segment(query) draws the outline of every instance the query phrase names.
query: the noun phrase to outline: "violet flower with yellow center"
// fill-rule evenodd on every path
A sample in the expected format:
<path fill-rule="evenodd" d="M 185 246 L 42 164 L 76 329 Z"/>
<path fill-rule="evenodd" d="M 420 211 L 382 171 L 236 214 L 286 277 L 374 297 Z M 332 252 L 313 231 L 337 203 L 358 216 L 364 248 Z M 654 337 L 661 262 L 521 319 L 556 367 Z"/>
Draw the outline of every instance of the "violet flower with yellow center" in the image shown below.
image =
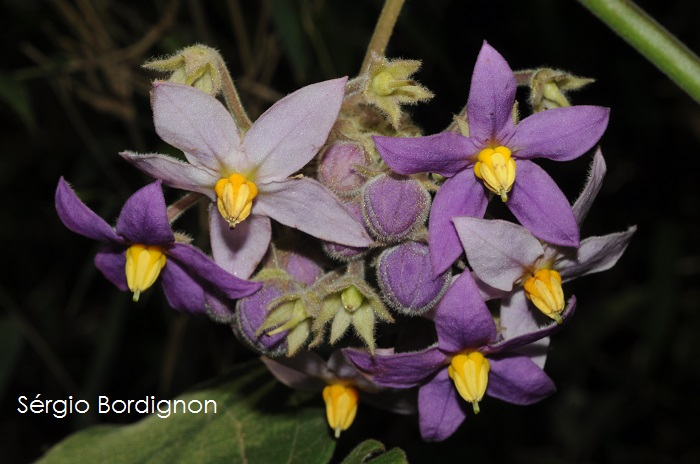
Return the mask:
<path fill-rule="evenodd" d="M 528 300 L 544 315 L 560 323 L 565 300 L 562 284 L 575 278 L 609 269 L 619 260 L 636 230 L 634 225 L 625 231 L 582 239 L 578 248 L 556 246 L 541 241 L 525 228 L 507 221 L 464 217 L 456 217 L 453 221 L 473 273 L 481 281 L 494 289 L 494 296 L 503 297 L 500 322 L 508 338 L 524 333 L 539 326 L 539 320 L 528 307 Z M 588 179 L 584 188 L 572 208 L 577 225 L 580 226 L 600 188 L 606 169 L 602 154 L 599 149 L 594 155 Z"/>
<path fill-rule="evenodd" d="M 554 324 L 505 340 L 500 337 L 495 323 L 470 273 L 465 271 L 454 282 L 437 307 L 434 320 L 436 328 L 438 343 L 421 351 L 372 355 L 368 352 L 355 349 L 343 349 L 346 358 L 376 384 L 394 388 L 411 388 L 419 385 L 418 400 L 419 424 L 422 437 L 428 441 L 440 441 L 449 437 L 465 419 L 468 410 L 478 413 L 482 408 L 480 404 L 484 394 L 514 404 L 525 405 L 537 402 L 554 393 L 555 387 L 551 379 L 527 356 L 520 354 L 516 350 L 549 335 L 562 325 Z M 575 299 L 571 298 L 563 316 L 567 321 L 575 309 Z"/>
<path fill-rule="evenodd" d="M 136 191 L 125 203 L 114 228 L 87 207 L 77 196 L 65 180 L 60 178 L 56 193 L 56 209 L 61 220 L 72 231 L 99 241 L 107 242 L 108 246 L 96 254 L 95 264 L 105 277 L 122 291 L 132 291 L 134 302 L 160 278 L 165 295 L 169 303 L 174 309 L 196 313 L 206 313 L 217 320 L 230 318 L 232 314 L 220 314 L 221 308 L 214 309 L 209 303 L 213 299 L 236 299 L 250 295 L 260 289 L 261 283 L 242 280 L 230 274 L 218 266 L 200 250 L 186 243 L 178 243 L 168 221 L 166 206 L 159 180 Z"/>
<path fill-rule="evenodd" d="M 513 118 L 516 82 L 512 71 L 502 56 L 488 44 L 484 42 L 474 69 L 466 111 L 467 125 L 462 124 L 464 133 L 446 132 L 430 136 L 410 138 L 373 137 L 380 155 L 393 171 L 404 175 L 426 172 L 437 173 L 447 178 L 434 198 L 429 221 L 429 237 L 434 275 L 438 274 L 449 268 L 462 252 L 451 218 L 463 216 L 483 217 L 490 193 L 499 197 L 521 223 L 540 239 L 562 246 L 579 246 L 579 234 L 569 202 L 548 174 L 531 160 L 537 158 L 565 161 L 579 157 L 594 146 L 607 126 L 609 109 L 595 106 L 575 106 L 553 109 L 534 114 L 515 124 Z"/>
<path fill-rule="evenodd" d="M 164 141 L 183 151 L 188 163 L 162 154 L 120 153 L 125 158 L 146 173 L 173 187 L 202 193 L 208 196 L 216 206 L 210 210 L 210 228 L 212 252 L 217 263 L 236 276 L 246 278 L 250 276 L 267 251 L 271 237 L 270 218 L 324 240 L 349 246 L 364 247 L 373 242 L 363 226 L 326 187 L 311 178 L 289 177 L 305 166 L 323 146 L 336 119 L 344 96 L 345 77 L 307 86 L 282 99 L 269 108 L 243 135 L 222 103 L 213 97 L 192 87 L 164 82 L 154 82 L 153 111 L 156 131 Z"/>

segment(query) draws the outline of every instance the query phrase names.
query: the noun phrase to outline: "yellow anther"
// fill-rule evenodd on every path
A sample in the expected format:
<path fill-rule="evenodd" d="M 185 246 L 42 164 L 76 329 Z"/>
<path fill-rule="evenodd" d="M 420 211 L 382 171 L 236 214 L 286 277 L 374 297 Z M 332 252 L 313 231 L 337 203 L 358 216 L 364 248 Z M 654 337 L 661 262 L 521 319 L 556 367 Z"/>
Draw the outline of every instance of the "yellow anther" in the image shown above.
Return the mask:
<path fill-rule="evenodd" d="M 223 178 L 218 181 L 215 186 L 215 191 L 217 195 L 217 206 L 220 213 L 232 229 L 249 216 L 252 208 L 252 201 L 257 196 L 258 192 L 257 186 L 252 182 L 248 181 L 242 174 L 234 173 L 227 178 Z"/>
<path fill-rule="evenodd" d="M 125 269 L 128 287 L 133 293 L 133 301 L 138 301 L 141 292 L 146 290 L 152 286 L 166 263 L 166 257 L 161 248 L 157 246 L 151 246 L 136 244 L 129 246 L 126 252 L 126 262 Z"/>
<path fill-rule="evenodd" d="M 560 274 L 556 271 L 548 269 L 539 269 L 534 275 L 527 279 L 524 283 L 525 294 L 542 313 L 553 319 L 558 323 L 562 323 L 561 312 L 564 310 L 565 304 L 564 296 L 561 284 L 562 280 Z"/>
<path fill-rule="evenodd" d="M 326 413 L 328 424 L 335 432 L 335 437 L 339 438 L 341 432 L 347 430 L 353 422 L 357 412 L 358 404 L 358 393 L 356 389 L 352 387 L 340 384 L 332 384 L 325 387 L 322 393 L 326 406 Z"/>
<path fill-rule="evenodd" d="M 503 202 L 506 202 L 508 198 L 507 194 L 512 188 L 515 179 L 516 171 L 516 163 L 511 156 L 511 152 L 507 147 L 501 146 L 494 148 L 487 148 L 481 151 L 474 166 L 474 172 L 477 178 L 481 179 L 489 190 L 500 196 Z"/>
<path fill-rule="evenodd" d="M 478 403 L 483 397 L 487 388 L 490 365 L 487 359 L 480 352 L 469 352 L 471 353 L 459 354 L 453 357 L 448 368 L 448 374 L 453 381 L 461 397 L 466 401 L 472 403 L 475 415 L 480 411 Z"/>

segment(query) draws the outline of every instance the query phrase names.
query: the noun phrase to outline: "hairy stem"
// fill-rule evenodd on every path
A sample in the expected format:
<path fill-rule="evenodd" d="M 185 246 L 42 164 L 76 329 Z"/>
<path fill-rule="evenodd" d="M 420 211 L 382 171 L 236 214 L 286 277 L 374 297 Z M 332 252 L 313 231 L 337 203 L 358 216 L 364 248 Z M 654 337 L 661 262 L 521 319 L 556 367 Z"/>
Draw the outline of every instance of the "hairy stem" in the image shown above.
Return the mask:
<path fill-rule="evenodd" d="M 200 199 L 205 198 L 203 194 L 196 192 L 190 192 L 185 195 L 178 200 L 167 208 L 167 216 L 169 223 L 173 223 L 179 216 L 192 206 L 197 203 Z"/>
<path fill-rule="evenodd" d="M 380 56 L 383 56 L 400 12 L 404 4 L 404 0 L 385 0 L 385 2 L 371 39 L 365 56 L 361 68 L 360 72 L 364 72 L 369 66 L 373 52 Z"/>

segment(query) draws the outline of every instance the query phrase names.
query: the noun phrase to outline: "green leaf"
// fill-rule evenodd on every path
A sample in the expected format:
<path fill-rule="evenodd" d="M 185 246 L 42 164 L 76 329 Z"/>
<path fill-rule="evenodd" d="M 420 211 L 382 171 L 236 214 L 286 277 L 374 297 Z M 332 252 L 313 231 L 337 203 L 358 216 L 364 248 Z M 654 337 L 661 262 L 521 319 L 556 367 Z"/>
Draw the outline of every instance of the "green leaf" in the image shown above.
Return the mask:
<path fill-rule="evenodd" d="M 82 462 L 127 463 L 260 463 L 326 463 L 332 455 L 335 445 L 325 421 L 324 411 L 317 402 L 309 402 L 308 394 L 302 396 L 277 383 L 261 364 L 256 361 L 238 367 L 232 374 L 233 379 L 203 390 L 182 395 L 178 398 L 188 403 L 193 400 L 214 400 L 217 404 L 217 414 L 172 413 L 168 418 L 160 418 L 153 414 L 134 424 L 125 426 L 101 425 L 74 434 L 52 448 L 38 463 L 53 464 Z"/>
<path fill-rule="evenodd" d="M 353 449 L 350 453 L 342 462 L 342 464 L 409 464 L 404 451 L 398 448 L 394 448 L 386 452 L 385 446 L 379 441 L 370 439 L 363 442 Z"/>

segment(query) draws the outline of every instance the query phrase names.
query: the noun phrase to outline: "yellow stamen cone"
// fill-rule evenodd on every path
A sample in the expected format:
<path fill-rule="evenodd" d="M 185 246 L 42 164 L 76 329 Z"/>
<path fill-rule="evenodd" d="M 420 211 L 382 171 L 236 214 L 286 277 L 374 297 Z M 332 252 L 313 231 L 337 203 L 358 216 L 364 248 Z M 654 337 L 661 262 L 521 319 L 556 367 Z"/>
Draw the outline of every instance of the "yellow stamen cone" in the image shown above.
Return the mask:
<path fill-rule="evenodd" d="M 515 161 L 511 156 L 511 152 L 507 147 L 501 146 L 494 148 L 487 148 L 481 151 L 474 166 L 474 172 L 476 177 L 482 180 L 485 186 L 491 191 L 500 196 L 503 202 L 507 201 L 508 197 L 507 193 L 511 190 L 514 183 L 516 172 L 516 165 Z"/>
<path fill-rule="evenodd" d="M 326 413 L 328 424 L 335 432 L 335 437 L 339 438 L 341 432 L 347 430 L 353 422 L 357 412 L 359 396 L 357 390 L 352 387 L 339 384 L 332 384 L 325 387 L 322 393 L 326 406 Z"/>
<path fill-rule="evenodd" d="M 255 183 L 248 181 L 242 174 L 234 173 L 227 178 L 223 178 L 218 181 L 215 186 L 215 191 L 217 195 L 217 206 L 220 213 L 232 229 L 250 215 L 252 207 L 252 202 L 259 192 Z"/>
<path fill-rule="evenodd" d="M 156 246 L 150 246 L 138 244 L 134 244 L 127 249 L 125 269 L 128 287 L 133 293 L 133 301 L 138 301 L 141 292 L 146 290 L 152 286 L 166 263 L 166 257 L 161 248 Z"/>
<path fill-rule="evenodd" d="M 565 307 L 565 303 L 563 291 L 561 284 L 562 280 L 560 274 L 556 271 L 548 269 L 540 269 L 531 277 L 525 280 L 524 287 L 526 295 L 541 312 L 547 316 L 553 319 L 558 323 L 562 322 L 561 314 Z"/>
<path fill-rule="evenodd" d="M 488 376 L 490 369 L 490 365 L 487 359 L 479 352 L 470 352 L 472 353 L 460 354 L 453 357 L 448 368 L 448 374 L 453 381 L 458 392 L 465 401 L 472 403 L 475 415 L 480 412 L 479 403 L 482 399 L 485 393 L 488 383 Z"/>

